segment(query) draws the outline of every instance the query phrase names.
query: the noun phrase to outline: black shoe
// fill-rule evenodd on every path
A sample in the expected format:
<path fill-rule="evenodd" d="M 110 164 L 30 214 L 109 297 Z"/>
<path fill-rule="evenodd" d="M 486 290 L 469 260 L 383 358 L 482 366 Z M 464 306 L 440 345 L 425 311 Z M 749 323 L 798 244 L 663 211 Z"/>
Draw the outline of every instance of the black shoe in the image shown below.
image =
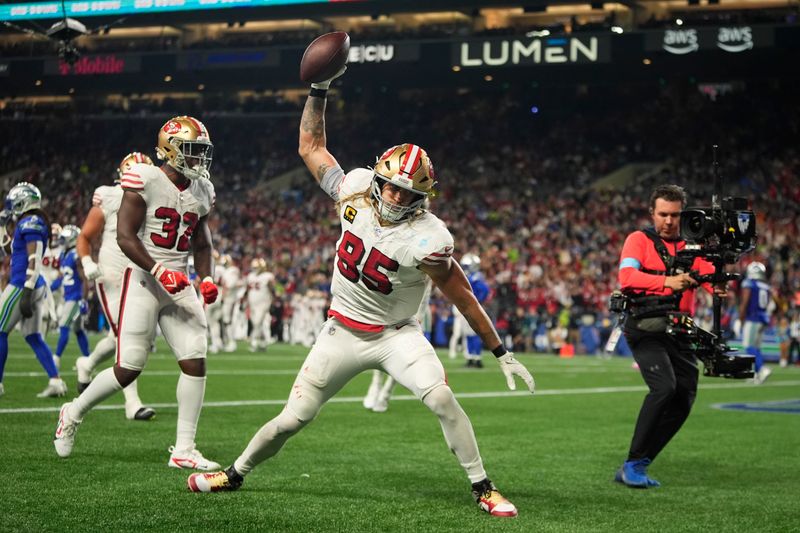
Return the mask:
<path fill-rule="evenodd" d="M 137 410 L 137 411 L 134 415 L 133 420 L 144 421 L 150 420 L 156 416 L 155 410 L 149 407 L 143 406 Z"/>
<path fill-rule="evenodd" d="M 87 389 L 91 382 L 85 383 L 79 381 L 78 380 L 76 390 L 77 388 L 78 395 L 80 395 L 83 391 Z"/>

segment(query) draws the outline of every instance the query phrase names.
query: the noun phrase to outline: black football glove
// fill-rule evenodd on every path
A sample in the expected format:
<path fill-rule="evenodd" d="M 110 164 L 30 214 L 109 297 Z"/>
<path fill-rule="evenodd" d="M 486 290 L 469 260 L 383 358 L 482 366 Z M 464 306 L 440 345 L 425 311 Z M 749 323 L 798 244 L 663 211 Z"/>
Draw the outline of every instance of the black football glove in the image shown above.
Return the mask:
<path fill-rule="evenodd" d="M 27 288 L 23 288 L 22 293 L 19 304 L 20 312 L 23 318 L 29 318 L 33 316 L 33 289 Z"/>

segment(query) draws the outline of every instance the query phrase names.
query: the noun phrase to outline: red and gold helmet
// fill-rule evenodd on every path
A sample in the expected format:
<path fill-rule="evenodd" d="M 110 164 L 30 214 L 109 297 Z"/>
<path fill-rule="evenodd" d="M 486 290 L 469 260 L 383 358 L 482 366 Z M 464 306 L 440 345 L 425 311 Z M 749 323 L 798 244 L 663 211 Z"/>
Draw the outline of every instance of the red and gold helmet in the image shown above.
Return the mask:
<path fill-rule="evenodd" d="M 208 131 L 200 121 L 192 117 L 186 116 L 179 116 L 171 119 L 165 123 L 159 131 L 158 142 L 156 149 L 158 158 L 165 161 L 177 171 L 189 179 L 196 179 L 202 177 L 207 177 L 212 162 L 213 146 Z"/>
<path fill-rule="evenodd" d="M 374 174 L 372 186 L 372 197 L 377 202 L 379 214 L 384 220 L 395 223 L 404 220 L 422 206 L 436 184 L 433 165 L 425 150 L 417 145 L 409 143 L 405 143 L 391 148 L 379 157 L 374 168 Z M 381 190 L 386 183 L 391 183 L 398 187 L 411 191 L 417 196 L 406 206 L 396 205 L 383 200 Z"/>
<path fill-rule="evenodd" d="M 259 257 L 257 258 L 253 258 L 250 265 L 252 271 L 260 272 L 264 272 L 267 268 L 266 261 L 264 258 Z"/>
<path fill-rule="evenodd" d="M 139 163 L 150 165 L 154 164 L 150 157 L 140 152 L 131 152 L 122 159 L 117 169 L 118 178 L 114 181 L 117 182 L 121 181 L 123 173 L 130 171 L 132 166 Z"/>

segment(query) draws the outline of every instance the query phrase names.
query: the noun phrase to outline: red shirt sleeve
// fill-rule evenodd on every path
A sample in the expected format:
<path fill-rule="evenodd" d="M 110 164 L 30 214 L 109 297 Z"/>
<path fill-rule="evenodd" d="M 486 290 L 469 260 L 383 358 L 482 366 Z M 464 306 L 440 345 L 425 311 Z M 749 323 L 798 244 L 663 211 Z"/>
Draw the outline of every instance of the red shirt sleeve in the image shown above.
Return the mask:
<path fill-rule="evenodd" d="M 648 248 L 654 248 L 649 238 L 639 230 L 630 234 L 626 239 L 621 253 L 618 280 L 622 289 L 626 289 L 646 291 L 650 293 L 671 294 L 671 289 L 664 289 L 665 275 L 648 274 L 640 271 L 642 267 L 654 270 L 664 269 L 663 261 L 658 260 L 659 265 L 653 265 L 653 259 L 648 252 Z"/>

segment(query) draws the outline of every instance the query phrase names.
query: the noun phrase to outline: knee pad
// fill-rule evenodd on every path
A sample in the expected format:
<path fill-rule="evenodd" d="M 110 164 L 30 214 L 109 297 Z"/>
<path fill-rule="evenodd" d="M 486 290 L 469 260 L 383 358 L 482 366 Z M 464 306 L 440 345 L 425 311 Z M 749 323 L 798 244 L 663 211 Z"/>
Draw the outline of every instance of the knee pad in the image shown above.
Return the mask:
<path fill-rule="evenodd" d="M 431 390 L 422 400 L 425 405 L 435 414 L 441 418 L 446 418 L 450 419 L 454 418 L 462 411 L 456 400 L 454 394 L 448 385 L 442 385 Z"/>
<path fill-rule="evenodd" d="M 302 420 L 294 414 L 292 410 L 287 405 L 273 421 L 275 425 L 274 428 L 277 435 L 291 436 L 295 434 L 312 420 Z"/>
<path fill-rule="evenodd" d="M 322 390 L 301 377 L 294 382 L 286 407 L 284 410 L 289 416 L 294 418 L 304 425 L 313 420 L 319 412 L 323 403 L 322 399 L 323 395 Z"/>

